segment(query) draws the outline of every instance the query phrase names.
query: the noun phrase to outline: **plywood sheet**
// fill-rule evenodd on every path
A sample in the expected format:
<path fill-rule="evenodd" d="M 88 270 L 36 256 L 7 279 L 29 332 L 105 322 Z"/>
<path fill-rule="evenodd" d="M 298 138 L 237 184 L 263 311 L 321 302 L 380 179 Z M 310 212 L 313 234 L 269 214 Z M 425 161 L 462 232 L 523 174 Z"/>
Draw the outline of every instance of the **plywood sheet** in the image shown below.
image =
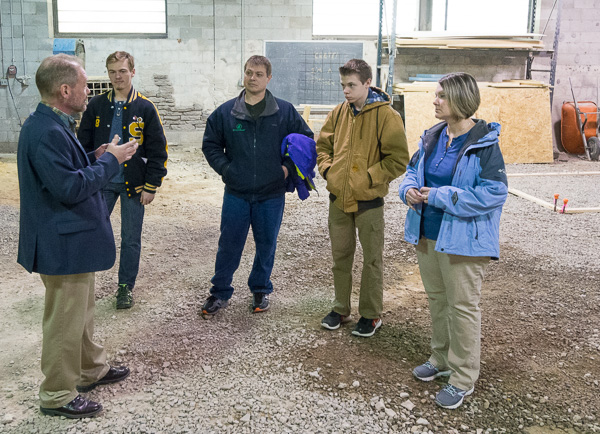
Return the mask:
<path fill-rule="evenodd" d="M 538 40 L 514 38 L 477 39 L 471 38 L 450 38 L 396 38 L 396 47 L 401 48 L 427 48 L 450 49 L 505 49 L 528 50 L 542 50 L 544 46 L 542 41 Z M 384 42 L 386 48 L 388 42 Z"/>
<path fill-rule="evenodd" d="M 474 116 L 489 122 L 498 122 L 501 126 L 500 144 L 506 163 L 553 163 L 551 119 L 548 88 L 535 88 L 531 87 L 515 88 L 496 88 L 480 86 L 482 102 L 478 111 Z M 434 116 L 433 100 L 435 90 L 431 90 L 413 91 L 404 93 L 407 138 L 411 155 L 417 150 L 419 140 L 424 131 L 439 122 Z"/>

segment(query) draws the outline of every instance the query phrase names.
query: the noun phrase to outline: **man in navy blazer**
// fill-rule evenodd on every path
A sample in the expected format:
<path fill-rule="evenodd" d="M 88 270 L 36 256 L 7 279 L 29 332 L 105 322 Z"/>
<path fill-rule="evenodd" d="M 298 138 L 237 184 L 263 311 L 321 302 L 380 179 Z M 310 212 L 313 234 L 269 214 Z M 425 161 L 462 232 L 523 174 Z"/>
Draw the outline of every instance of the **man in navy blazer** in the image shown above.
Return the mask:
<path fill-rule="evenodd" d="M 85 110 L 89 92 L 86 73 L 76 57 L 61 54 L 44 59 L 36 73 L 36 83 L 42 99 L 36 110 L 24 123 L 18 145 L 18 168 L 20 195 L 20 228 L 18 262 L 29 272 L 39 273 L 46 289 L 43 323 L 43 341 L 41 365 L 45 378 L 40 387 L 40 410 L 45 414 L 77 418 L 94 416 L 102 411 L 102 406 L 79 395 L 100 385 L 121 381 L 129 375 L 128 367 L 112 367 L 107 363 L 104 348 L 93 342 L 94 312 L 94 272 L 111 268 L 116 256 L 114 240 L 108 212 L 102 194 L 102 189 L 119 170 L 119 164 L 131 158 L 138 146 L 135 140 L 119 146 L 113 141 L 88 154 L 83 150 L 74 133 L 75 122 L 72 115 Z"/>

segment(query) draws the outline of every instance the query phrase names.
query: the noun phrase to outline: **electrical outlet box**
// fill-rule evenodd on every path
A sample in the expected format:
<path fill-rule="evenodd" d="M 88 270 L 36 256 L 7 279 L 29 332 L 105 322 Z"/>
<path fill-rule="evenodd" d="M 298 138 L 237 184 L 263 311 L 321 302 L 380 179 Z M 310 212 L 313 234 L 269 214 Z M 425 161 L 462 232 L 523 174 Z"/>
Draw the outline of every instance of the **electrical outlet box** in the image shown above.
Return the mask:
<path fill-rule="evenodd" d="M 2 78 L 0 80 L 0 86 L 8 86 L 8 79 Z"/>

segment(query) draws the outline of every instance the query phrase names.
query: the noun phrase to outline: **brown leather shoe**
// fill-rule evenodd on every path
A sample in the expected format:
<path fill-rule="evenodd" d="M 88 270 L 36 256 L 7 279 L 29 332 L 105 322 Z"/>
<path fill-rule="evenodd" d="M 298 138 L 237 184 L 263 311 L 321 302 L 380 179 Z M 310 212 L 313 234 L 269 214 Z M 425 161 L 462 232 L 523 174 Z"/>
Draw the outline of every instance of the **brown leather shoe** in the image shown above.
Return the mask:
<path fill-rule="evenodd" d="M 85 386 L 76 386 L 77 391 L 80 393 L 85 393 L 89 392 L 95 388 L 100 385 L 115 383 L 119 382 L 125 379 L 129 376 L 130 372 L 129 368 L 122 366 L 120 367 L 111 367 L 105 376 L 99 380 L 89 385 Z"/>
<path fill-rule="evenodd" d="M 102 404 L 89 400 L 87 400 L 79 394 L 77 397 L 67 404 L 58 408 L 46 408 L 40 407 L 40 410 L 43 414 L 51 416 L 63 416 L 67 418 L 74 419 L 92 417 L 100 413 L 103 409 Z"/>

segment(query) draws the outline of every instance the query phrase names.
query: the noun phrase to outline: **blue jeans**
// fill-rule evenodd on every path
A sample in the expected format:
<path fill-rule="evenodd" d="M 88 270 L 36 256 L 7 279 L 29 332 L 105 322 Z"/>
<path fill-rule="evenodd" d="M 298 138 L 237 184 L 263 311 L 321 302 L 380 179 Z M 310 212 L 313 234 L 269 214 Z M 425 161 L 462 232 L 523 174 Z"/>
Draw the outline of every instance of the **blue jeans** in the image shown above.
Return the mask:
<path fill-rule="evenodd" d="M 210 290 L 211 294 L 220 299 L 227 300 L 231 298 L 234 289 L 231 285 L 234 273 L 239 266 L 249 229 L 251 225 L 256 248 L 252 270 L 248 279 L 248 285 L 252 293 L 262 293 L 269 294 L 274 290 L 270 278 L 274 262 L 277 238 L 282 220 L 285 202 L 285 196 L 257 202 L 248 201 L 229 194 L 225 192 L 223 202 L 219 242 L 215 265 L 215 274 L 211 280 L 213 286 Z"/>
<path fill-rule="evenodd" d="M 139 269 L 141 249 L 141 239 L 144 213 L 145 207 L 141 204 L 139 195 L 132 198 L 128 197 L 124 183 L 114 183 L 110 182 L 103 190 L 104 198 L 110 213 L 112 213 L 117 200 L 121 197 L 121 237 L 120 260 L 118 275 L 118 284 L 127 284 L 134 288 Z"/>

